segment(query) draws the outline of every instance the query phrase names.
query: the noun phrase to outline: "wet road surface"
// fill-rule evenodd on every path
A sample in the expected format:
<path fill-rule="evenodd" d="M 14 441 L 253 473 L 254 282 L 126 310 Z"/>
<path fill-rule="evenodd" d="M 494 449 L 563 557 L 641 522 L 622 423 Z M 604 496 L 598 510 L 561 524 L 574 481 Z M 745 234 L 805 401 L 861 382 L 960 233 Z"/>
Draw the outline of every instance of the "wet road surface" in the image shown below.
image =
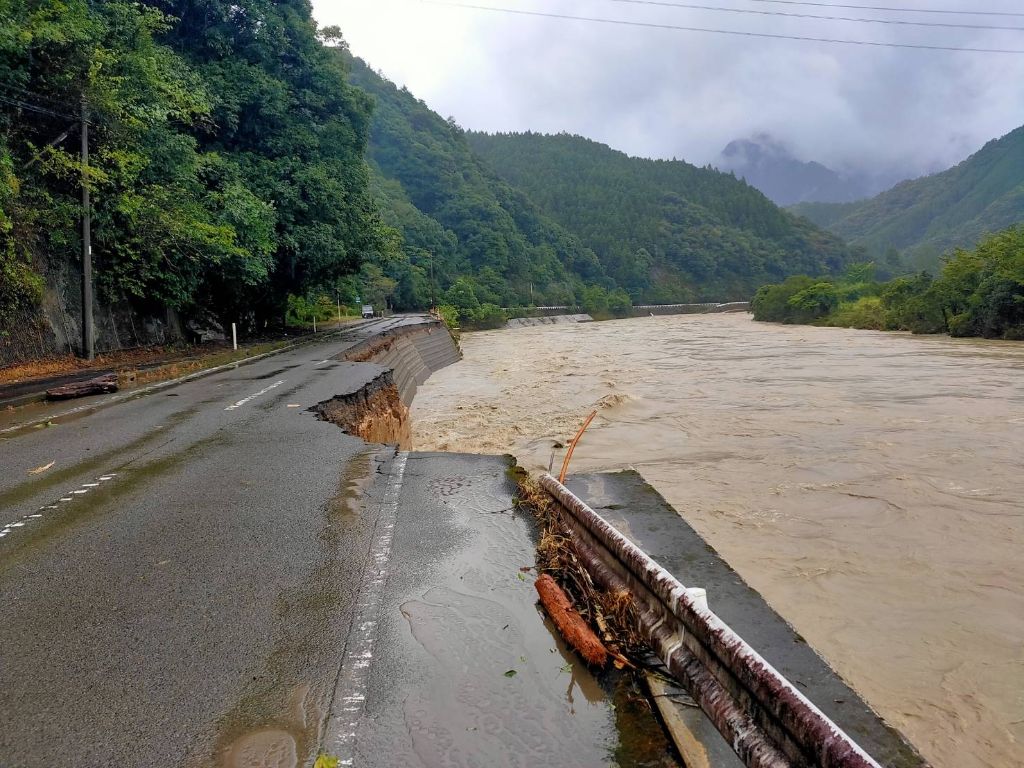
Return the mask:
<path fill-rule="evenodd" d="M 673 767 L 676 757 L 645 700 L 630 679 L 616 674 L 598 681 L 578 665 L 537 610 L 533 584 L 534 534 L 532 520 L 514 510 L 508 458 L 408 454 L 362 442 L 308 411 L 319 402 L 356 391 L 382 373 L 381 365 L 332 360 L 354 344 L 411 319 L 376 322 L 326 341 L 96 409 L 97 398 L 63 419 L 58 408 L 37 409 L 53 424 L 0 433 L 0 764 L 5 768 L 180 766 L 191 768 L 297 768 L 325 751 L 362 767 L 550 764 Z M 458 357 L 431 332 L 408 344 L 390 344 L 382 360 L 403 368 L 401 389 L 410 392 L 431 370 Z"/>
<path fill-rule="evenodd" d="M 381 370 L 372 364 L 341 363 L 329 359 L 374 331 L 398 322 L 388 319 L 341 336 L 67 420 L 0 439 L 0 705 L 0 766 L 220 765 L 252 753 L 253 740 L 304 756 L 314 747 L 339 664 L 339 639 L 347 636 L 353 600 L 364 565 L 372 522 L 352 512 L 352 492 L 387 456 L 307 412 L 316 403 L 359 386 Z"/>

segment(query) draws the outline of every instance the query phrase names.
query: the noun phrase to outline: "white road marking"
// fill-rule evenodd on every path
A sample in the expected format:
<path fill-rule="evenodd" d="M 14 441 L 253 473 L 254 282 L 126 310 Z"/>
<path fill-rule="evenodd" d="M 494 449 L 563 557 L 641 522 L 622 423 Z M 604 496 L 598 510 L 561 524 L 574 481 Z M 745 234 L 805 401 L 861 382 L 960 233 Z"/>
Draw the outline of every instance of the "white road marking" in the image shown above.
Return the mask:
<path fill-rule="evenodd" d="M 358 727 L 364 714 L 370 665 L 373 659 L 377 625 L 381 612 L 384 588 L 389 575 L 388 569 L 400 495 L 408 454 L 403 452 L 396 456 L 391 467 L 370 551 L 370 559 L 365 567 L 354 620 L 332 702 L 326 737 L 329 752 L 341 758 L 340 765 L 352 767 Z"/>
<path fill-rule="evenodd" d="M 249 402 L 266 393 L 284 384 L 287 380 L 280 380 L 261 390 L 226 407 L 225 410 L 230 411 L 240 408 Z"/>
<path fill-rule="evenodd" d="M 0 538 L 5 538 L 17 529 L 25 527 L 27 523 L 43 518 L 45 513 L 49 510 L 58 510 L 61 503 L 71 503 L 94 488 L 99 487 L 100 482 L 114 479 L 117 473 L 110 473 L 99 478 L 94 482 L 84 483 L 77 489 L 69 491 L 67 496 L 63 496 L 53 503 L 40 507 L 37 512 L 23 516 L 20 520 L 13 521 L 0 528 Z"/>

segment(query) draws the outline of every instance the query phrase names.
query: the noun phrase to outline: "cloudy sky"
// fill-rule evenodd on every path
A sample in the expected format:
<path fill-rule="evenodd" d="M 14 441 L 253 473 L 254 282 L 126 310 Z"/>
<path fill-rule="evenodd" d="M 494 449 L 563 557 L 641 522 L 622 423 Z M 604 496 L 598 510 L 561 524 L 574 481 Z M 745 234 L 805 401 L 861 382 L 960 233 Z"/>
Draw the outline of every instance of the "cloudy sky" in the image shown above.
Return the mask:
<path fill-rule="evenodd" d="M 517 15 L 433 4 L 420 0 L 312 0 L 319 23 L 340 25 L 354 52 L 397 83 L 405 85 L 437 111 L 474 130 L 580 133 L 636 155 L 681 158 L 699 164 L 712 162 L 728 141 L 766 131 L 789 145 L 797 156 L 839 168 L 914 174 L 947 167 L 1024 122 L 1024 55 L 900 49 L 759 38 Z M 998 27 L 1002 29 L 961 29 L 743 14 L 616 0 L 451 0 L 460 3 L 643 23 L 826 38 L 1024 51 L 1024 3 L 1019 0 L 818 0 L 815 4 L 753 0 L 663 0 L 666 5 L 677 3 L 763 11 Z M 1015 13 L 1019 16 L 912 13 L 832 7 L 838 4 Z"/>

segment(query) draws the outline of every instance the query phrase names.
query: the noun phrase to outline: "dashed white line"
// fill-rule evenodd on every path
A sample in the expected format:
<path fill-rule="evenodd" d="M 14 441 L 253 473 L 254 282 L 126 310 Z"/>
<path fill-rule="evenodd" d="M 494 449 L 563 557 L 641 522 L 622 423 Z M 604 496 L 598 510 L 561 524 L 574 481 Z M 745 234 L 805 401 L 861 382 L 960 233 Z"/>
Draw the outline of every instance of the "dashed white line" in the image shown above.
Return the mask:
<path fill-rule="evenodd" d="M 110 481 L 116 477 L 118 473 L 110 473 L 99 478 L 96 482 L 84 483 L 77 489 L 68 491 L 68 495 L 61 497 L 53 503 L 40 507 L 37 512 L 25 515 L 19 520 L 11 522 L 0 528 L 0 538 L 4 538 L 18 529 L 25 527 L 28 522 L 43 518 L 46 511 L 59 509 L 61 503 L 69 503 L 87 493 L 91 490 L 100 486 L 100 482 Z"/>
<path fill-rule="evenodd" d="M 280 380 L 261 390 L 226 407 L 224 411 L 232 411 L 241 407 L 262 395 L 284 384 L 287 380 Z"/>

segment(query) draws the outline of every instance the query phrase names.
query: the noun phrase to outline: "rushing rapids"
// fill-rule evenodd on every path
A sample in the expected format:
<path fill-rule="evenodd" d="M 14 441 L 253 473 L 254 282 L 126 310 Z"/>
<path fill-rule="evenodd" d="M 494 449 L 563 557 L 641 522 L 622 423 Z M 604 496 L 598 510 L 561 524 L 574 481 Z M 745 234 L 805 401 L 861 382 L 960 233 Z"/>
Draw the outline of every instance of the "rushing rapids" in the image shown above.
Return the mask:
<path fill-rule="evenodd" d="M 601 412 L 572 459 L 576 472 L 634 467 L 891 722 L 902 730 L 936 766 L 998 767 L 1024 762 L 1024 663 L 1021 641 L 1024 636 L 1024 466 L 1024 393 L 1019 382 L 1024 363 L 1024 345 L 754 323 L 745 315 L 664 317 L 487 332 L 463 337 L 464 361 L 434 375 L 417 396 L 412 415 L 415 448 L 514 454 L 531 469 L 547 469 L 591 407 Z"/>

